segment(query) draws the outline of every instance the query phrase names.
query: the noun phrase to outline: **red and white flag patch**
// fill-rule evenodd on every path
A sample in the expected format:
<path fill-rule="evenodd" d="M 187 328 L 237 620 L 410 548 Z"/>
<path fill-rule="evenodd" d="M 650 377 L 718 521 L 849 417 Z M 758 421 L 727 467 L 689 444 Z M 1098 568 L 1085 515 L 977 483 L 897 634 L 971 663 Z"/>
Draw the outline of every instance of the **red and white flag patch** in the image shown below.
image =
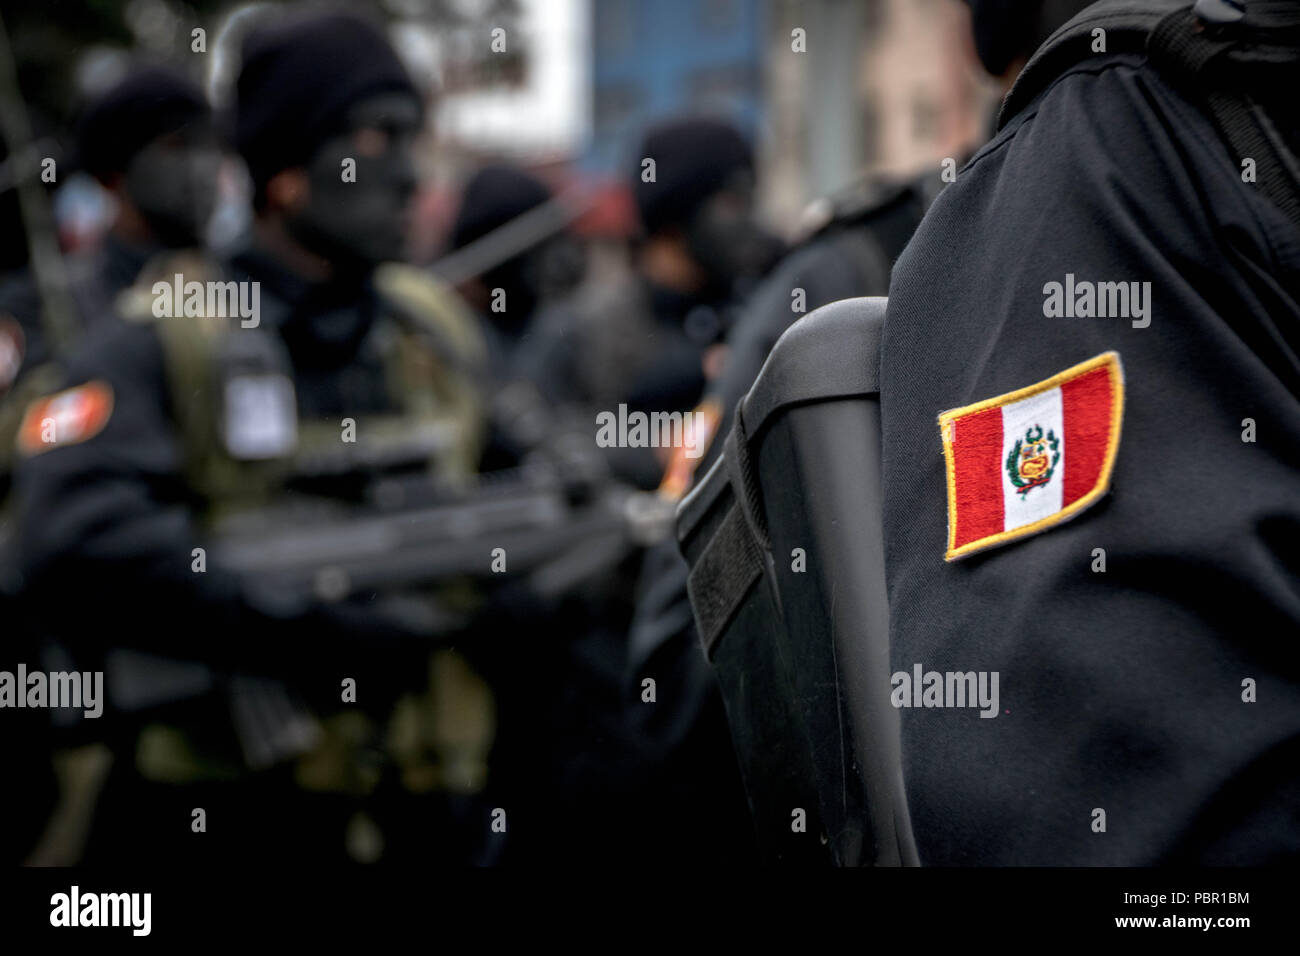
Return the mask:
<path fill-rule="evenodd" d="M 83 442 L 99 433 L 111 417 L 113 406 L 113 391 L 107 382 L 96 380 L 33 402 L 28 406 L 18 432 L 16 443 L 19 453 L 29 457 L 54 448 Z"/>
<path fill-rule="evenodd" d="M 1107 492 L 1120 435 L 1124 393 L 1122 368 L 1118 353 L 1108 351 L 1034 385 L 939 414 L 939 423 L 945 453 L 948 508 L 948 540 L 945 559 L 951 561 L 1034 534 L 1071 519 L 1101 498 Z"/>

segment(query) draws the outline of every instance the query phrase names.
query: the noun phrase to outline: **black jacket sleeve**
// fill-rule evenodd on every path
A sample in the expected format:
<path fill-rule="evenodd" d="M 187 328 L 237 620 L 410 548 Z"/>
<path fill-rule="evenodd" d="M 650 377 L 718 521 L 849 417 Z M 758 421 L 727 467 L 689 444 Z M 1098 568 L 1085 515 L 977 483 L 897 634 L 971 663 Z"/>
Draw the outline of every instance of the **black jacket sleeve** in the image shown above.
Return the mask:
<path fill-rule="evenodd" d="M 1195 105 L 1169 87 L 1142 57 L 1098 56 L 1063 76 L 977 155 L 938 199 L 894 270 L 882 355 L 884 513 L 893 670 L 999 672 L 1001 705 L 995 720 L 958 709 L 904 709 L 901 714 L 905 780 L 921 860 L 926 864 L 1147 865 L 1160 862 L 1257 863 L 1300 854 L 1300 587 L 1300 235 L 1249 181 Z M 938 413 L 1023 388 L 1110 349 L 1122 357 L 1125 392 L 1121 436 L 1108 495 L 1078 518 L 951 564 L 944 560 L 948 507 Z M 1046 285 L 1078 281 L 1149 283 L 1147 315 L 1060 317 L 1045 309 Z M 1255 441 L 1242 441 L 1246 418 L 1255 421 Z M 1093 828 L 1098 808 L 1108 816 L 1105 833 Z"/>
<path fill-rule="evenodd" d="M 126 646 L 204 662 L 227 670 L 293 677 L 320 667 L 374 660 L 417 639 L 367 607 L 341 605 L 276 608 L 254 597 L 255 591 L 207 554 L 206 571 L 194 571 L 194 549 L 205 546 L 194 519 L 194 499 L 184 479 L 182 443 L 172 416 L 161 343 L 153 327 L 114 322 L 95 332 L 68 364 L 67 385 L 102 382 L 112 391 L 112 413 L 99 432 L 20 457 L 14 486 L 19 518 L 18 547 L 28 611 L 44 628 L 76 646 Z"/>

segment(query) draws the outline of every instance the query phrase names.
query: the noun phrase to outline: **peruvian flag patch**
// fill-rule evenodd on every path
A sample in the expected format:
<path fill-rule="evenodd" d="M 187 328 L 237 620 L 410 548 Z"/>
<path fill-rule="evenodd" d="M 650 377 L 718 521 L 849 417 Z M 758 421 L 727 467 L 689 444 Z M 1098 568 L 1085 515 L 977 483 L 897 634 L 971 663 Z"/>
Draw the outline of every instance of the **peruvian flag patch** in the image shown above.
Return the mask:
<path fill-rule="evenodd" d="M 53 448 L 67 446 L 83 442 L 99 433 L 109 420 L 113 409 L 114 398 L 111 386 L 105 381 L 95 380 L 48 397 L 36 400 L 28 406 L 18 431 L 16 446 L 22 456 L 30 457 Z"/>
<path fill-rule="evenodd" d="M 948 508 L 948 541 L 945 559 L 951 561 L 1037 533 L 1072 518 L 1100 499 L 1107 492 L 1119 441 L 1123 407 L 1123 373 L 1118 353 L 1108 351 L 1034 385 L 939 414 L 939 424 L 945 453 Z"/>

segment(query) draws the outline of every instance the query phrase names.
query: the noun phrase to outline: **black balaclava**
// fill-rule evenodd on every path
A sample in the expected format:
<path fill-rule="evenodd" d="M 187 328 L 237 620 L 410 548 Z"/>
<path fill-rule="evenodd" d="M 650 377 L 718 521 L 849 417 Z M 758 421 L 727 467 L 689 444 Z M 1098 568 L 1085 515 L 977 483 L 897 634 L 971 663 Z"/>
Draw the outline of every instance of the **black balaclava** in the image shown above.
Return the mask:
<path fill-rule="evenodd" d="M 489 311 L 488 317 L 504 334 L 513 337 L 520 335 L 540 300 L 570 291 L 582 277 L 583 257 L 576 240 L 566 229 L 538 241 L 531 247 L 486 271 L 479 279 L 488 290 L 503 289 L 506 296 L 506 311 L 498 313 Z M 450 248 L 460 249 L 497 230 L 550 200 L 553 195 L 544 182 L 514 166 L 492 164 L 479 169 L 466 185 L 450 236 Z"/>
<path fill-rule="evenodd" d="M 727 298 L 736 280 L 759 272 L 769 264 L 776 243 L 758 226 L 754 214 L 754 162 L 751 147 L 734 127 L 717 119 L 695 118 L 667 122 L 651 129 L 642 140 L 631 184 L 644 231 L 651 236 L 674 228 L 683 231 L 691 255 L 708 275 L 708 287 L 702 295 L 706 298 Z M 642 161 L 648 158 L 655 161 L 655 182 L 642 181 Z"/>
<path fill-rule="evenodd" d="M 687 245 L 692 257 L 704 268 L 710 278 L 710 285 L 703 297 L 712 301 L 740 292 L 759 280 L 780 255 L 782 245 L 757 224 L 754 211 L 754 178 L 747 170 L 740 170 L 735 173 L 721 189 L 709 197 L 692 215 L 685 229 Z"/>
<path fill-rule="evenodd" d="M 410 148 L 423 114 L 422 101 L 384 34 L 366 19 L 347 13 L 292 15 L 254 31 L 246 38 L 236 96 L 235 141 L 248 166 L 259 204 L 269 179 L 285 169 L 305 168 L 312 189 L 309 206 L 287 223 L 290 231 L 307 247 L 344 267 L 365 268 L 404 255 L 406 209 L 416 184 Z M 343 172 L 345 159 L 356 160 L 355 181 L 345 181 Z"/>
<path fill-rule="evenodd" d="M 177 248 L 200 245 L 215 208 L 218 178 L 223 156 L 213 127 L 207 121 L 197 121 L 177 131 L 158 138 L 135 154 L 124 170 L 124 183 L 126 192 L 162 245 Z"/>
<path fill-rule="evenodd" d="M 288 221 L 289 231 L 305 246 L 337 263 L 367 266 L 405 258 L 409 207 L 417 182 L 412 156 L 412 144 L 422 122 L 420 101 L 402 93 L 382 93 L 357 102 L 350 110 L 347 130 L 321 143 L 306 167 L 310 186 L 310 203 Z M 347 158 L 356 161 L 356 181 L 345 181 L 341 173 Z"/>
<path fill-rule="evenodd" d="M 199 244 L 214 208 L 221 154 L 210 108 L 199 86 L 182 73 L 163 66 L 138 67 L 87 107 L 77 126 L 76 165 L 106 184 L 121 174 L 126 192 L 161 245 L 177 247 Z"/>

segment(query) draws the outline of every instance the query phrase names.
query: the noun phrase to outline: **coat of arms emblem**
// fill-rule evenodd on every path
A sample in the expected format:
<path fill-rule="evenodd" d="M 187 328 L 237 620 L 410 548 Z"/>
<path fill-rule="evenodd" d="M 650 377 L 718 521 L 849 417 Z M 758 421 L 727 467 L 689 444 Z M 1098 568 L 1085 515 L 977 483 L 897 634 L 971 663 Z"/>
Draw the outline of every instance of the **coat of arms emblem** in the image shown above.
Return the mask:
<path fill-rule="evenodd" d="M 1048 484 L 1060 459 L 1059 440 L 1051 429 L 1045 435 L 1040 425 L 1034 425 L 1027 430 L 1024 439 L 1017 439 L 1008 454 L 1006 461 L 1006 471 L 1018 494 L 1023 498 L 1031 489 Z"/>

